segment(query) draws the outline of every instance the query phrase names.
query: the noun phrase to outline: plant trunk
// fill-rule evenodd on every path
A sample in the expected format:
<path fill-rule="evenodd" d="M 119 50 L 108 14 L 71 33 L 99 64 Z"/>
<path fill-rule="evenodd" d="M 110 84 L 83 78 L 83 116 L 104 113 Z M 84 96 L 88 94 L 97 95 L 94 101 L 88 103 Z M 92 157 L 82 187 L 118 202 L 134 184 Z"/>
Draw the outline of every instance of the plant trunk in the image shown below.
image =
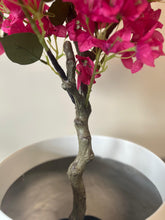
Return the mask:
<path fill-rule="evenodd" d="M 71 183 L 72 188 L 73 192 L 73 208 L 72 212 L 69 217 L 69 220 L 84 220 L 84 218 L 86 210 L 86 196 L 85 189 L 82 176 L 87 164 L 94 158 L 94 156 L 91 145 L 91 136 L 88 127 L 88 120 L 90 113 L 90 107 L 86 107 L 88 108 L 76 108 L 76 113 L 75 126 L 77 133 L 79 145 L 79 151 L 77 156 L 73 162 L 69 167 L 68 172 L 68 177 Z"/>
<path fill-rule="evenodd" d="M 72 100 L 75 105 L 76 113 L 76 117 L 74 121 L 76 130 L 77 132 L 79 147 L 78 155 L 69 167 L 67 172 L 69 180 L 70 180 L 73 192 L 73 209 L 69 217 L 69 220 L 84 220 L 86 209 L 86 196 L 85 189 L 83 181 L 83 173 L 87 165 L 90 161 L 94 159 L 94 155 L 92 150 L 91 141 L 91 137 L 88 126 L 88 120 L 91 112 L 91 108 L 90 103 L 86 103 L 86 91 L 78 91 L 76 87 L 75 77 L 75 73 L 76 65 L 72 47 L 70 42 L 66 41 L 64 44 L 64 49 L 66 56 L 67 78 L 67 80 L 63 80 L 62 86 L 68 93 L 72 99 Z"/>

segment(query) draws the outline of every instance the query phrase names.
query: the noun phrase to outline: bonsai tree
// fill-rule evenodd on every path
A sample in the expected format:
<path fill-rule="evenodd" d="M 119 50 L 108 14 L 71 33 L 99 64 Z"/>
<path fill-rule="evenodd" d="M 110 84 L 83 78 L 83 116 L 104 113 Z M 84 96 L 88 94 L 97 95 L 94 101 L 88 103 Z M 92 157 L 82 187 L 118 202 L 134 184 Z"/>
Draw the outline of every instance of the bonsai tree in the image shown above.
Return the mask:
<path fill-rule="evenodd" d="M 86 195 L 83 180 L 83 173 L 88 163 L 94 159 L 94 155 L 91 143 L 91 135 L 88 126 L 88 120 L 91 113 L 90 96 L 92 88 L 97 78 L 102 77 L 107 67 L 107 62 L 115 58 L 120 58 L 124 66 L 130 70 L 133 74 L 141 70 L 144 64 L 153 67 L 155 59 L 164 54 L 163 49 L 163 44 L 164 40 L 162 34 L 158 31 L 163 26 L 159 21 L 161 10 L 156 10 L 152 9 L 152 5 L 155 0 L 116 0 L 112 1 L 104 0 L 57 0 L 53 1 L 45 0 L 0 0 L 0 27 L 2 31 L 2 35 L 0 39 L 0 54 L 5 53 L 11 61 L 22 65 L 30 64 L 39 61 L 46 65 L 61 78 L 62 83 L 62 87 L 68 94 L 75 107 L 75 118 L 74 122 L 77 133 L 79 148 L 78 154 L 75 159 L 69 167 L 67 172 L 73 191 L 73 210 L 69 216 L 69 220 L 83 220 L 86 212 Z M 65 54 L 66 56 L 66 73 L 61 66 L 58 60 Z M 63 38 L 64 42 L 62 52 L 58 47 L 58 38 Z M 71 49 L 74 45 L 75 50 Z"/>

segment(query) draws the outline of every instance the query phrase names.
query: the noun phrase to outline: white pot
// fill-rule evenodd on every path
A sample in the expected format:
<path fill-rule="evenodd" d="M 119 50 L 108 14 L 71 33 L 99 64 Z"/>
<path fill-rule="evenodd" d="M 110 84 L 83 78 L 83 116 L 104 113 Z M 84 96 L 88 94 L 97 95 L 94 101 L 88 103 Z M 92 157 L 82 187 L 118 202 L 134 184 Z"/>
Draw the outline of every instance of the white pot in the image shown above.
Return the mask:
<path fill-rule="evenodd" d="M 72 156 L 76 154 L 77 150 L 77 141 L 76 137 L 67 137 L 63 138 L 59 138 L 48 140 L 33 144 L 18 151 L 13 154 L 0 163 L 0 205 L 5 194 L 14 181 L 27 171 L 33 167 L 53 159 L 57 159 L 68 156 Z M 93 148 L 96 156 L 99 156 L 105 158 L 113 159 L 131 166 L 135 168 L 146 176 L 157 188 L 162 198 L 163 202 L 165 202 L 165 163 L 158 157 L 147 149 L 136 144 L 131 142 L 115 138 L 100 136 L 93 136 Z M 7 220 L 12 219 L 7 216 L 0 210 L 0 220 Z M 153 219 L 159 219 L 163 220 L 165 218 L 154 218 Z M 153 216 L 157 213 L 156 211 Z M 152 219 L 151 217 L 148 219 Z"/>

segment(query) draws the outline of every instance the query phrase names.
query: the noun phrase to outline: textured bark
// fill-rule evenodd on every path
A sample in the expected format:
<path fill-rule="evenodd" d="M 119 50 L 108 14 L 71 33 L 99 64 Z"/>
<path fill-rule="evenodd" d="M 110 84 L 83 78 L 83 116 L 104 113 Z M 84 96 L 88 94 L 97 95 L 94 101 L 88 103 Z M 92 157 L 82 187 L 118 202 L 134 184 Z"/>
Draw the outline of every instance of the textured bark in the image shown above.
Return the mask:
<path fill-rule="evenodd" d="M 74 100 L 76 113 L 76 117 L 74 121 L 75 127 L 77 132 L 79 147 L 78 155 L 68 169 L 68 177 L 71 183 L 72 188 L 73 192 L 73 209 L 69 217 L 69 220 L 84 220 L 86 209 L 86 196 L 85 189 L 83 181 L 83 173 L 87 165 L 94 157 L 91 144 L 91 136 L 88 127 L 88 119 L 91 112 L 91 108 L 90 103 L 86 104 L 85 94 L 81 93 L 77 90 L 75 80 L 75 60 L 74 56 L 70 42 L 65 42 L 64 47 L 65 54 L 67 59 L 66 63 L 67 69 L 67 76 L 68 80 L 64 80 L 62 86 L 67 92 L 73 96 Z"/>

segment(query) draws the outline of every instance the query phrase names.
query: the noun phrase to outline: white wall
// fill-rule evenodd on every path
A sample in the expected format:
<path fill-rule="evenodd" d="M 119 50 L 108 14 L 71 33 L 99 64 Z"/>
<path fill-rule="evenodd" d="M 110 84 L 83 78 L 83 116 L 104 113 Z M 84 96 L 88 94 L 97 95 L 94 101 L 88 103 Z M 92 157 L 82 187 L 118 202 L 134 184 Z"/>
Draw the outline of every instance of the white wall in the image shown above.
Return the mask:
<path fill-rule="evenodd" d="M 165 156 L 165 61 L 165 57 L 161 57 L 156 62 L 156 68 L 145 67 L 143 70 L 136 74 L 132 74 L 122 66 L 120 59 L 109 63 L 109 68 L 96 83 L 93 88 L 91 99 L 93 110 L 90 121 L 90 127 L 93 134 L 98 134 L 119 137 L 138 143 L 150 149 L 160 156 Z M 73 124 L 74 112 L 74 107 L 65 92 L 61 88 L 61 80 L 55 75 L 45 66 L 38 62 L 32 65 L 26 66 L 21 66 L 10 62 L 4 55 L 0 57 L 0 138 L 0 158 L 4 157 L 18 149 L 31 143 L 50 138 L 62 136 L 71 135 L 75 133 Z M 163 9 L 162 23 L 165 18 L 165 13 L 164 4 L 160 4 Z M 64 60 L 61 66 L 65 66 Z"/>

